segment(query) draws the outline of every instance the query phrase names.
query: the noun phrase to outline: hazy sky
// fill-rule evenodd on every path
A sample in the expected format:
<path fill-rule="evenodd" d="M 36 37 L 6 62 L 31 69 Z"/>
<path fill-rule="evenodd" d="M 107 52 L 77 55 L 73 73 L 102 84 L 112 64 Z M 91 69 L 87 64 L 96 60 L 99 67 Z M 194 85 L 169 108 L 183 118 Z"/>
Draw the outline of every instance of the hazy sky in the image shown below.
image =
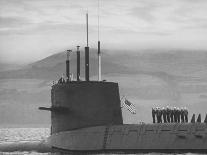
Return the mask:
<path fill-rule="evenodd" d="M 85 46 L 86 38 L 85 29 L 85 14 L 88 9 L 89 15 L 89 41 L 90 47 L 95 47 L 97 40 L 97 22 L 98 0 L 0 0 L 0 62 L 8 62 L 23 63 L 37 60 L 56 52 L 60 52 L 72 47 L 74 50 L 76 45 Z M 166 48 L 203 49 L 207 49 L 207 0 L 100 0 L 100 38 L 103 48 L 120 48 L 138 50 L 145 48 Z"/>

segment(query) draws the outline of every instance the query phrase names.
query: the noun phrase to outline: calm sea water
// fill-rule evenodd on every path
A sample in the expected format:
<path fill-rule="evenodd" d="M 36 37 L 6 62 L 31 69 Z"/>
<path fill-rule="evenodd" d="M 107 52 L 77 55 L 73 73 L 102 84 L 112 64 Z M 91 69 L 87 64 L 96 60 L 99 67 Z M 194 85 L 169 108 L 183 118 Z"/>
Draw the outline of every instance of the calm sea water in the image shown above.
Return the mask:
<path fill-rule="evenodd" d="M 45 141 L 50 134 L 50 129 L 48 128 L 0 128 L 0 155 L 59 155 L 59 153 L 53 153 L 49 152 L 46 150 L 42 150 L 39 148 L 37 147 L 41 147 L 41 143 Z M 161 153 L 149 153 L 147 155 L 151 155 L 153 154 L 158 155 Z M 7 150 L 3 152 L 1 152 L 3 148 L 4 149 L 4 151 L 6 146 Z M 188 153 L 185 155 L 194 155 L 196 154 Z M 39 151 L 43 152 L 45 153 L 36 152 Z M 116 155 L 114 154 L 109 154 L 112 155 Z M 25 151 L 25 150 L 29 150 L 29 151 Z M 34 150 L 35 151 L 30 151 L 32 150 Z M 162 154 L 165 155 L 167 154 Z"/>
<path fill-rule="evenodd" d="M 30 151 L 34 148 L 34 150 L 44 141 L 45 141 L 50 134 L 50 129 L 48 128 L 0 128 L 0 155 L 25 155 L 29 154 L 34 155 L 45 155 L 52 154 L 48 152 L 44 153 L 39 153 L 35 151 Z M 1 152 L 3 148 L 4 152 Z M 6 150 L 5 152 L 5 148 L 7 148 Z M 25 150 L 29 150 L 29 151 L 25 151 Z"/>

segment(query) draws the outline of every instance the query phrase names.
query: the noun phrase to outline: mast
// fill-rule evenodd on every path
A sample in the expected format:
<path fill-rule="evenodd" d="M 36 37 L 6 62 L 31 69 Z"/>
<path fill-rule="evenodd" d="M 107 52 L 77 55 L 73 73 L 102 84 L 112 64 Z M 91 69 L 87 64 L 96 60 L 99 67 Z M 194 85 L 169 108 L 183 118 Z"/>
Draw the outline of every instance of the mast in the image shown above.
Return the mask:
<path fill-rule="evenodd" d="M 87 38 L 87 46 L 85 48 L 85 80 L 88 81 L 89 81 L 89 54 L 88 39 L 88 13 L 87 11 L 86 18 L 86 24 Z"/>
<path fill-rule="evenodd" d="M 72 52 L 72 50 L 67 50 L 67 54 L 66 65 L 66 76 L 68 81 L 70 78 L 70 61 L 69 56 L 70 58 L 70 52 Z"/>
<path fill-rule="evenodd" d="M 77 46 L 77 81 L 80 81 L 80 52 L 79 47 L 81 46 Z"/>
<path fill-rule="evenodd" d="M 100 27 L 99 18 L 99 0 L 98 1 L 98 81 L 101 81 L 101 55 L 100 46 L 99 33 L 99 25 Z"/>
<path fill-rule="evenodd" d="M 87 48 L 88 46 L 88 11 L 86 14 L 86 26 L 87 38 Z"/>
<path fill-rule="evenodd" d="M 101 81 L 101 56 L 100 45 L 100 41 L 98 41 L 98 81 Z"/>

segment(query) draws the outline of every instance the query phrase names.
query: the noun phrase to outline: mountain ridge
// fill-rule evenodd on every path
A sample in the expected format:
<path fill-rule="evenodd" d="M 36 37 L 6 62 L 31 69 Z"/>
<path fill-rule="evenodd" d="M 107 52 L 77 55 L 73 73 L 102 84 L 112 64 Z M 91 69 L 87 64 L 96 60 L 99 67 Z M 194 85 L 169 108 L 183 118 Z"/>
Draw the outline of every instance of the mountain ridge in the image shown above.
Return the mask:
<path fill-rule="evenodd" d="M 108 81 L 114 81 L 119 83 L 120 95 L 124 95 L 128 97 L 130 101 L 134 103 L 139 111 L 137 115 L 132 117 L 128 111 L 123 108 L 123 114 L 124 118 L 127 123 L 136 123 L 138 119 L 140 121 L 151 122 L 151 117 L 147 114 L 151 114 L 151 107 L 156 106 L 164 106 L 168 105 L 181 107 L 186 105 L 189 109 L 189 113 L 193 112 L 198 112 L 205 113 L 207 91 L 207 54 L 204 52 L 200 52 L 196 53 L 184 51 L 170 52 L 147 52 L 147 53 L 120 51 L 121 52 L 106 50 L 102 50 L 102 79 L 106 79 Z M 66 52 L 62 52 L 51 55 L 43 59 L 27 65 L 17 70 L 0 72 L 0 124 L 49 124 L 50 120 L 50 113 L 39 111 L 37 107 L 42 106 L 50 107 L 50 91 L 53 80 L 58 80 L 65 71 Z M 97 79 L 98 65 L 96 49 L 91 49 L 90 60 L 90 74 L 91 80 Z M 76 72 L 76 56 L 75 52 L 71 56 L 71 71 L 75 76 Z M 81 53 L 81 79 L 84 80 L 84 50 Z M 195 103 L 197 107 L 194 111 Z"/>
<path fill-rule="evenodd" d="M 164 72 L 168 74 L 178 75 L 182 75 L 184 72 L 186 76 L 190 73 L 201 71 L 203 67 L 207 66 L 207 53 L 202 51 L 202 52 L 197 53 L 181 51 L 171 52 L 153 52 L 139 53 L 123 51 L 117 52 L 111 52 L 108 50 L 102 50 L 102 68 L 103 74 L 113 73 L 124 74 L 135 74 L 141 72 Z M 65 72 L 65 68 L 66 52 L 61 52 L 49 56 L 45 58 L 22 67 L 21 69 L 5 71 L 1 71 L 0 79 L 5 79 L 12 78 L 10 79 L 20 78 L 24 78 L 51 79 L 54 77 L 60 76 Z M 96 49 L 90 49 L 90 75 L 97 75 L 98 66 L 97 51 Z M 71 54 L 71 72 L 76 73 L 76 54 L 75 52 Z M 82 50 L 81 55 L 81 76 L 85 77 L 84 76 L 84 53 Z"/>

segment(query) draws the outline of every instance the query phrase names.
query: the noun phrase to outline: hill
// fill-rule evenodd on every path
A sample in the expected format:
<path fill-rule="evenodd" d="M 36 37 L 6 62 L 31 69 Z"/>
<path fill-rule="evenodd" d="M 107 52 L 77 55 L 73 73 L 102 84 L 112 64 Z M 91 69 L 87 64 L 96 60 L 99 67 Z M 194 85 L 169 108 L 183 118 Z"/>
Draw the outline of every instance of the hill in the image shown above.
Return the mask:
<path fill-rule="evenodd" d="M 197 77 L 200 76 L 205 76 L 207 61 L 207 53 L 202 51 L 203 52 L 183 51 L 167 51 L 169 52 L 161 51 L 143 51 L 139 52 L 123 51 L 116 51 L 102 50 L 102 70 L 103 74 L 117 73 L 118 74 L 151 74 L 154 76 L 159 76 L 166 75 L 178 78 L 184 76 L 184 77 L 189 76 Z M 56 79 L 62 75 L 65 71 L 65 67 L 66 53 L 62 52 L 47 57 L 47 58 L 41 60 L 30 64 L 20 69 L 5 71 L 0 71 L 0 79 L 17 79 L 21 78 L 34 79 L 48 79 L 52 80 Z M 91 49 L 90 54 L 90 75 L 92 76 L 97 75 L 98 66 L 97 58 L 97 54 L 95 49 Z M 71 72 L 76 76 L 76 53 L 72 53 L 71 58 Z M 81 76 L 84 77 L 84 51 L 81 51 Z"/>
<path fill-rule="evenodd" d="M 180 51 L 176 50 L 168 51 L 159 51 L 155 50 L 147 51 L 118 51 L 102 50 L 102 71 L 103 79 L 110 81 L 114 81 L 119 83 L 121 95 L 126 95 L 136 106 L 138 112 L 137 115 L 131 115 L 125 108 L 123 111 L 124 121 L 128 123 L 136 123 L 140 121 L 151 122 L 151 107 L 158 106 L 188 106 L 190 115 L 193 113 L 202 113 L 203 116 L 206 112 L 207 92 L 207 55 L 205 51 Z M 0 124 L 17 124 L 21 125 L 26 124 L 48 124 L 50 121 L 50 113 L 44 112 L 38 110 L 38 106 L 50 106 L 50 92 L 52 81 L 58 79 L 65 71 L 65 65 L 66 53 L 62 52 L 49 56 L 46 58 L 28 65 L 16 70 L 9 70 L 0 72 Z M 90 58 L 90 71 L 91 79 L 97 79 L 97 55 L 95 49 L 91 49 Z M 72 52 L 71 59 L 71 69 L 72 73 L 76 74 L 76 54 Z M 84 52 L 81 50 L 81 77 L 84 81 Z"/>

